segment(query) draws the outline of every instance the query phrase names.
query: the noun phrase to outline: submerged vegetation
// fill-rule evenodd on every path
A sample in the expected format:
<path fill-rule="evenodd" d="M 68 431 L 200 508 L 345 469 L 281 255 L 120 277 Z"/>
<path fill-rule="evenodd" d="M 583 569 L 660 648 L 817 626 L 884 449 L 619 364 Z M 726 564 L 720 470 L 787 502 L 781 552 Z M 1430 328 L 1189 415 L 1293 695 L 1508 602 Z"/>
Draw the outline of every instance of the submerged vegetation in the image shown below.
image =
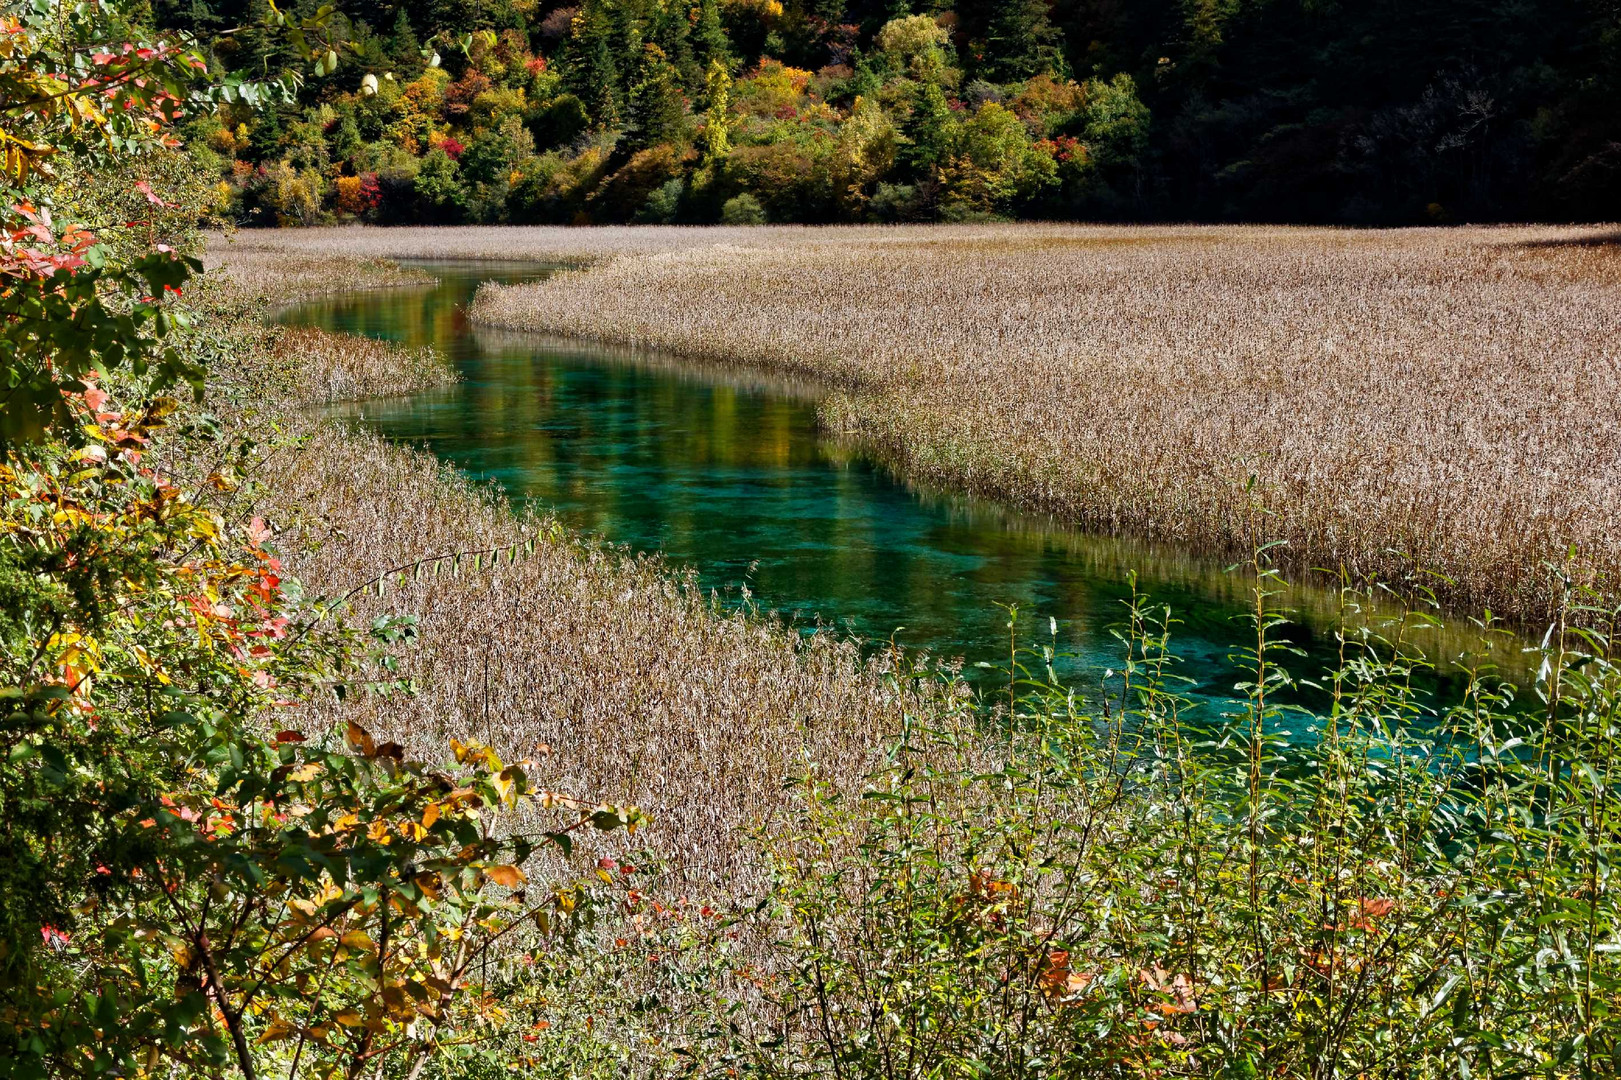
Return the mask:
<path fill-rule="evenodd" d="M 422 388 L 454 374 L 438 355 L 265 324 L 272 304 L 420 277 L 372 257 L 443 234 L 311 236 L 201 251 L 206 194 L 173 138 L 177 118 L 274 96 L 273 87 L 214 78 L 196 44 L 97 3 L 0 15 L 5 226 L 0 263 L 0 1076 L 452 1079 L 524 1072 L 573 1077 L 1537 1078 L 1595 1080 L 1621 1071 L 1621 792 L 1613 555 L 1612 248 L 1550 231 L 1385 234 L 1010 229 L 544 233 L 525 251 L 603 265 L 480 300 L 506 321 L 603 334 L 813 373 L 844 389 L 829 416 L 957 482 L 987 483 L 1109 526 L 1182 519 L 1247 555 L 1252 592 L 1242 678 L 1224 707 L 1179 693 L 1174 613 L 1140 595 L 1120 609 L 1117 663 L 1097 686 L 1062 685 L 1055 625 L 974 694 L 947 668 L 721 608 L 656 558 L 609 550 L 512 508 L 429 457 L 321 418 L 323 401 Z M 1547 621 L 1529 685 L 1511 686 L 1473 649 L 1462 695 L 1429 694 L 1426 651 L 1444 590 Z M 1314 670 L 1288 644 L 1278 568 L 1310 559 L 1343 566 L 1337 658 Z M 338 69 L 326 13 L 270 12 L 253 33 L 326 78 Z M 1387 595 L 1381 542 L 1458 578 Z M 504 235 L 460 234 L 463 253 L 514 254 Z"/>

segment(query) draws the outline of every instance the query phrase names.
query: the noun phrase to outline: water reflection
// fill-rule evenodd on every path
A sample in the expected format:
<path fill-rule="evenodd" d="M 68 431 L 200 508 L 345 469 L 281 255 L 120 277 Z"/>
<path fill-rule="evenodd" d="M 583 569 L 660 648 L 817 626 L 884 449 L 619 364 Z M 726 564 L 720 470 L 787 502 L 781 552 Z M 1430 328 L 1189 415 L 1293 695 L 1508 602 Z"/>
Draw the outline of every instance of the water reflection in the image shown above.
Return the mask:
<path fill-rule="evenodd" d="M 514 500 L 548 507 L 577 529 L 641 550 L 659 550 L 735 600 L 746 586 L 760 605 L 804 626 L 830 625 L 874 641 L 888 639 L 971 662 L 1007 656 L 1007 605 L 1017 605 L 1027 640 L 1059 620 L 1059 648 L 1075 655 L 1068 668 L 1083 682 L 1094 682 L 1119 656 L 1110 628 L 1122 620 L 1130 571 L 1138 572 L 1140 587 L 1178 612 L 1178 651 L 1199 695 L 1224 696 L 1242 676 L 1227 657 L 1249 632 L 1240 622 L 1249 582 L 1209 561 L 1159 545 L 1082 533 L 975 500 L 916 490 L 816 430 L 814 386 L 629 350 L 469 328 L 462 310 L 480 281 L 541 277 L 534 267 L 432 264 L 439 286 L 337 296 L 284 312 L 282 320 L 440 348 L 461 368 L 463 383 L 415 396 L 364 402 L 347 411 L 389 438 L 426 446 L 480 480 L 496 481 Z M 1326 659 L 1335 598 L 1328 590 L 1294 589 L 1289 601 L 1303 616 L 1291 633 L 1300 645 Z M 1460 651 L 1472 637 L 1453 624 L 1437 636 L 1437 654 Z M 1512 645 L 1499 663 L 1519 665 Z"/>

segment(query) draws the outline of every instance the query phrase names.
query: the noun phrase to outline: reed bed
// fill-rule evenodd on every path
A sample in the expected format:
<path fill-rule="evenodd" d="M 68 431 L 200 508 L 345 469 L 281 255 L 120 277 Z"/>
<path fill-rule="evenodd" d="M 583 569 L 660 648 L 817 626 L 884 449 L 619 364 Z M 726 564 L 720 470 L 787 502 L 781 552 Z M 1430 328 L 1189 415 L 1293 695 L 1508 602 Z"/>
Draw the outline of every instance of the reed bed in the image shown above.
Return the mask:
<path fill-rule="evenodd" d="M 722 610 L 662 563 L 575 540 L 545 518 L 521 515 L 429 456 L 312 416 L 296 386 L 301 361 L 262 330 L 214 386 L 213 404 L 238 432 L 278 431 L 252 511 L 268 518 L 289 568 L 312 591 L 340 595 L 381 576 L 384 590 L 355 592 L 351 620 L 413 614 L 421 635 L 380 678 L 412 686 L 304 706 L 303 726 L 353 719 L 431 756 L 451 737 L 492 742 L 506 757 L 541 754 L 546 784 L 641 803 L 655 815 L 647 847 L 671 859 L 687 895 L 731 899 L 735 922 L 693 905 L 607 912 L 582 947 L 519 955 L 486 986 L 481 1030 L 538 1071 L 581 1076 L 729 1074 L 886 1075 L 1008 1059 L 1008 1076 L 1059 1060 L 1078 1075 L 1231 1075 L 1325 1076 L 1395 1067 L 1415 1076 L 1451 1075 L 1463 1059 L 1583 1077 L 1613 1059 L 1613 894 L 1592 838 L 1613 808 L 1613 786 L 1557 763 L 1613 760 L 1615 684 L 1609 661 L 1566 681 L 1544 727 L 1479 687 L 1437 733 L 1407 732 L 1417 701 L 1406 654 L 1349 660 L 1351 693 L 1298 772 L 1274 752 L 1286 708 L 1258 689 L 1206 761 L 1185 755 L 1175 683 L 1160 686 L 1164 641 L 1142 611 L 1130 636 L 1137 710 L 1098 721 L 1061 687 L 1032 689 L 1014 737 L 990 747 L 949 683 L 897 679 L 835 638 L 803 639 L 765 618 Z M 951 321 L 933 291 L 973 300 L 942 257 L 1005 281 L 1038 249 L 1016 239 L 859 246 L 614 254 L 555 289 L 486 292 L 483 303 L 566 314 L 592 296 L 628 339 L 681 349 L 684 336 L 628 314 L 673 290 L 680 272 L 710 274 L 689 305 L 658 308 L 694 340 L 732 302 L 731 346 L 708 355 L 812 375 L 841 388 L 826 416 L 893 446 L 913 466 L 971 486 L 1045 467 L 1052 486 L 1020 498 L 1086 507 L 1068 470 L 1085 466 L 1121 509 L 1102 522 L 1147 529 L 1132 506 L 1231 522 L 1232 543 L 1311 518 L 1257 516 L 1280 498 L 1279 470 L 1321 465 L 1295 482 L 1346 485 L 1340 519 L 1346 551 L 1366 551 L 1354 515 L 1484 544 L 1521 521 L 1462 516 L 1550 503 L 1541 539 L 1581 526 L 1594 536 L 1613 509 L 1613 415 L 1596 396 L 1607 354 L 1595 328 L 1614 308 L 1614 270 L 1606 247 L 1529 247 L 1522 232 L 1469 241 L 1422 235 L 1166 231 L 1117 255 L 1091 239 L 1075 243 L 1115 271 L 1073 264 L 1086 298 L 1029 283 L 1024 299 L 985 287 L 978 302 L 1005 315 L 998 334 Z M 818 293 L 791 284 L 775 309 L 744 310 L 760 265 L 863 288 L 933 303 L 934 337 L 919 313 L 861 303 L 869 321 L 908 328 L 893 343 L 836 316 L 814 321 Z M 1084 342 L 1012 369 L 1021 334 L 1065 303 Z M 440 555 L 526 546 L 515 560 L 442 562 L 438 573 L 391 572 Z M 1483 794 L 1472 741 L 1510 748 L 1523 728 L 1534 753 L 1496 757 Z M 1440 499 L 1450 485 L 1473 504 L 1426 519 L 1396 512 Z M 1286 650 L 1272 636 L 1263 575 L 1253 657 Z M 1144 275 L 1159 281 L 1159 306 L 1128 311 Z M 1511 493 L 1476 492 L 1492 454 Z M 1578 902 L 1603 915 L 1554 923 L 1546 911 Z M 890 756 L 877 754 L 906 713 L 919 718 Z M 228 310 L 264 303 L 227 278 Z M 1259 510 L 1228 492 L 1257 473 Z M 1544 799 L 1559 834 L 1519 814 Z M 374 370 L 409 372 L 397 346 Z M 1579 516 L 1571 489 L 1585 483 L 1594 503 Z M 1368 761 L 1411 760 L 1425 767 L 1369 770 Z M 1189 545 L 1220 542 L 1178 522 Z M 1215 490 L 1153 491 L 1154 479 Z M 1085 370 L 1125 386 L 1084 386 Z M 1018 420 L 1051 439 L 1043 454 Z M 1189 317 L 1194 303 L 1228 335 Z M 1321 360 L 1345 385 L 1309 374 Z M 1531 355 L 1533 330 L 1556 360 Z M 950 352 L 980 343 L 985 362 Z M 954 449 L 930 466 L 935 438 Z"/>
<path fill-rule="evenodd" d="M 298 401 L 310 405 L 390 395 L 405 394 L 455 382 L 460 374 L 433 348 L 410 349 L 394 343 L 335 333 L 312 327 L 290 327 L 278 333 L 272 353 L 273 360 L 294 370 L 296 376 L 288 381 Z"/>
<path fill-rule="evenodd" d="M 400 650 L 398 672 L 376 673 L 387 681 L 408 680 L 411 689 L 303 704 L 298 721 L 317 731 L 350 718 L 430 760 L 445 756 L 450 738 L 489 743 L 508 759 L 538 758 L 548 786 L 645 808 L 653 824 L 639 839 L 666 859 L 680 887 L 714 902 L 761 886 L 757 859 L 747 840 L 750 826 L 782 806 L 781 779 L 809 762 L 854 786 L 905 710 L 944 688 L 899 689 L 886 675 L 886 658 L 864 661 L 852 643 L 827 636 L 805 637 L 765 617 L 723 609 L 681 574 L 659 561 L 573 538 L 544 517 L 517 515 L 497 493 L 476 486 L 425 452 L 397 446 L 311 411 L 309 404 L 350 390 L 367 395 L 409 389 L 430 361 L 402 346 L 313 331 L 287 331 L 244 329 L 245 348 L 216 373 L 208 404 L 234 430 L 267 442 L 252 513 L 266 518 L 288 570 L 312 595 L 341 596 L 393 569 L 440 556 L 520 547 L 519 557 L 472 569 L 473 559 L 441 561 L 351 596 L 346 618 L 359 628 L 384 615 L 416 617 L 416 640 Z M 366 262 L 335 257 L 326 263 L 329 280 L 256 266 L 249 275 L 229 263 L 203 301 L 216 316 L 320 292 L 345 280 L 371 284 Z"/>
<path fill-rule="evenodd" d="M 599 265 L 540 283 L 484 289 L 473 317 L 500 327 L 593 337 L 812 375 L 839 387 L 822 408 L 826 425 L 865 441 L 916 477 L 1052 512 L 1093 530 L 1142 534 L 1213 552 L 1244 550 L 1255 540 L 1285 540 L 1295 567 L 1328 567 L 1388 579 L 1422 566 L 1448 575 L 1440 591 L 1452 603 L 1535 622 L 1556 602 L 1546 567 L 1574 548 L 1582 575 L 1613 580 L 1621 565 L 1621 370 L 1614 331 L 1621 322 L 1621 243 L 1604 230 L 1467 229 L 1361 232 L 1316 229 L 1004 227 L 755 230 L 703 244 L 625 255 L 626 239 L 581 233 L 580 250 L 606 253 Z M 547 233 L 527 242 L 550 259 L 561 242 Z"/>
<path fill-rule="evenodd" d="M 255 240 L 255 234 L 216 234 L 207 235 L 204 264 L 214 288 L 211 302 L 249 308 L 272 304 L 289 304 L 320 295 L 338 292 L 421 284 L 431 281 L 431 276 L 420 270 L 403 267 L 391 260 L 378 257 L 361 257 L 341 252 L 301 252 Z"/>
<path fill-rule="evenodd" d="M 880 738 L 897 727 L 901 702 L 849 644 L 824 637 L 805 640 L 764 620 L 723 612 L 656 559 L 633 557 L 562 537 L 542 520 L 517 518 L 495 495 L 475 489 L 426 454 L 390 446 L 374 436 L 328 427 L 313 432 L 265 507 L 292 569 L 308 588 L 338 593 L 387 569 L 450 552 L 488 550 L 546 536 L 530 556 L 453 575 L 448 568 L 359 601 L 355 614 L 363 621 L 389 612 L 419 617 L 419 643 L 404 656 L 399 673 L 417 685 L 414 695 L 370 696 L 337 710 L 425 755 L 442 755 L 451 737 L 488 743 L 509 759 L 538 755 L 545 746 L 547 784 L 644 806 L 656 822 L 648 842 L 700 883 L 731 889 L 750 876 L 738 850 L 748 826 L 780 799 L 780 779 L 809 759 L 854 782 Z"/>

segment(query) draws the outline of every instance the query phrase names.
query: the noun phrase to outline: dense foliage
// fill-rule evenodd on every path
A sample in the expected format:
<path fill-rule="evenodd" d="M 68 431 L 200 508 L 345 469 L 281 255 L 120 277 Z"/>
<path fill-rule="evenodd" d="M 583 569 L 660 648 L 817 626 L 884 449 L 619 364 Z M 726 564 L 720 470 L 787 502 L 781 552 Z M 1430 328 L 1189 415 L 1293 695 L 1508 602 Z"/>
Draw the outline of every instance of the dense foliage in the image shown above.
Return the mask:
<path fill-rule="evenodd" d="M 807 773 L 794 823 L 763 838 L 779 869 L 777 899 L 789 920 L 779 993 L 789 1060 L 819 1076 L 1612 1077 L 1621 1067 L 1616 1016 L 1618 908 L 1611 878 L 1615 858 L 1617 678 L 1606 611 L 1587 611 L 1607 632 L 1552 631 L 1537 684 L 1524 698 L 1476 653 L 1462 699 L 1449 703 L 1420 690 L 1429 620 L 1421 609 L 1366 621 L 1366 596 L 1347 591 L 1338 664 L 1306 672 L 1281 635 L 1275 577 L 1259 558 L 1243 698 L 1220 717 L 1200 720 L 1179 692 L 1168 608 L 1134 605 L 1122 628 L 1123 664 L 1107 681 L 1111 707 L 1084 706 L 1053 677 L 1054 642 L 1013 666 L 1014 730 L 999 747 L 964 726 L 917 718 L 857 804 Z"/>
<path fill-rule="evenodd" d="M 1616 891 L 1620 682 L 1614 655 L 1615 606 L 1554 574 L 1561 599 L 1528 691 L 1496 680 L 1485 653 L 1466 659 L 1467 691 L 1444 699 L 1425 692 L 1432 601 L 1383 617 L 1347 589 L 1339 661 L 1324 672 L 1293 672 L 1268 545 L 1255 552 L 1248 676 L 1221 717 L 1201 718 L 1178 692 L 1169 613 L 1140 601 L 1124 610 L 1119 669 L 1083 695 L 1057 683 L 1052 647 L 1008 662 L 1006 698 L 975 701 L 923 669 L 891 696 L 911 711 L 886 762 L 855 786 L 807 754 L 785 797 L 761 811 L 754 844 L 770 885 L 722 880 L 724 910 L 669 895 L 656 851 L 567 874 L 576 836 L 638 827 L 639 812 L 542 788 L 532 765 L 453 738 L 442 763 L 425 762 L 315 701 L 367 701 L 377 715 L 418 689 L 397 667 L 419 624 L 409 617 L 354 618 L 353 598 L 442 572 L 478 575 L 532 556 L 538 536 L 375 567 L 335 598 L 310 594 L 288 575 L 257 504 L 289 446 L 243 411 L 222 420 L 169 391 L 265 345 L 254 312 L 197 300 L 196 225 L 211 194 L 173 144 L 176 123 L 238 109 L 251 141 L 255 102 L 291 99 L 275 87 L 218 75 L 185 36 L 146 38 L 113 7 L 38 3 L 0 20 L 5 203 L 0 287 L 0 1075 L 33 1077 L 482 1076 L 528 1069 L 557 1075 L 1414 1077 L 1593 1078 L 1617 1073 L 1621 920 Z M 978 170 L 974 147 L 1028 153 L 1018 113 L 988 101 L 950 137 L 939 204 L 978 213 L 1020 196 L 1023 171 Z M 326 80 L 342 71 L 322 11 L 290 18 L 271 9 L 242 39 Z M 944 45 L 933 20 L 904 17 L 880 27 L 881 48 L 928 68 Z M 625 99 L 626 130 L 668 133 L 683 117 L 650 74 Z M 724 59 L 709 58 L 711 102 L 802 86 L 781 66 L 735 83 Z M 724 176 L 748 132 L 717 104 L 697 160 Z M 718 213 L 741 222 L 772 212 L 775 185 L 729 195 Z M 435 166 L 452 195 L 484 132 Z M 1113 80 L 1079 87 L 1084 108 L 1130 88 Z M 472 38 L 462 79 L 503 46 Z M 619 108 L 608 80 L 575 104 Z M 856 104 L 833 141 L 866 124 Z M 381 77 L 355 103 L 388 98 Z"/>
<path fill-rule="evenodd" d="M 258 114 L 230 106 L 192 125 L 221 175 L 220 204 L 243 222 L 688 222 L 965 220 L 987 216 L 1303 220 L 1351 223 L 1614 217 L 1620 24 L 1613 5 L 1581 0 L 1428 0 L 1417 4 L 1319 3 L 1312 0 L 981 0 L 881 3 L 862 0 L 466 0 L 458 2 L 347 0 L 333 16 L 342 46 L 294 102 Z M 158 24 L 219 34 L 261 8 L 241 0 L 160 1 L 152 7 Z M 275 72 L 287 61 L 283 45 L 247 32 L 214 40 L 214 64 Z"/>
<path fill-rule="evenodd" d="M 266 447 L 164 392 L 182 378 L 198 382 L 206 358 L 250 343 L 220 327 L 201 327 L 183 307 L 201 207 L 171 201 L 152 187 L 178 167 L 172 123 L 222 90 L 189 40 L 132 40 L 116 8 L 41 4 L 0 18 L 6 201 L 0 264 L 0 850 L 0 1076 L 257 1075 L 269 1065 L 353 1077 L 393 1060 L 417 1069 L 449 1043 L 472 965 L 518 933 L 557 937 L 585 907 L 576 889 L 531 888 L 522 866 L 538 846 L 569 849 L 574 829 L 634 826 L 637 813 L 534 789 L 524 763 L 505 763 L 486 747 L 452 742 L 454 761 L 438 767 L 415 761 L 355 723 L 299 731 L 293 710 L 322 696 L 388 692 L 388 652 L 412 633 L 409 621 L 380 620 L 365 638 L 346 625 L 343 604 L 305 595 L 284 573 L 265 522 L 250 512 Z M 274 27 L 321 64 L 317 23 L 279 21 Z"/>

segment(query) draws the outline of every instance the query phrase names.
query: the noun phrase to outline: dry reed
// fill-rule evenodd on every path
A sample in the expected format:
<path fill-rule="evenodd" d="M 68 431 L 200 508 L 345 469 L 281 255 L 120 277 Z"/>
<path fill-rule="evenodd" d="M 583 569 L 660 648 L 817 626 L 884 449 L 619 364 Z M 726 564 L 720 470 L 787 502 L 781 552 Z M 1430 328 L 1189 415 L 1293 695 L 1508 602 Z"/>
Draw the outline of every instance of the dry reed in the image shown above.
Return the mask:
<path fill-rule="evenodd" d="M 1343 567 L 1362 577 L 1395 577 L 1417 564 L 1449 575 L 1440 592 L 1451 602 L 1535 622 L 1555 600 L 1546 569 L 1574 545 L 1584 572 L 1613 580 L 1621 566 L 1621 379 L 1614 334 L 1621 321 L 1621 247 L 1603 232 L 1520 228 L 1365 232 L 1264 228 L 1007 228 L 764 230 L 631 256 L 623 239 L 582 236 L 578 247 L 612 256 L 596 267 L 535 284 L 485 288 L 473 310 L 476 320 L 505 327 L 592 337 L 815 375 L 841 388 L 822 409 L 825 423 L 866 441 L 914 476 L 1050 511 L 1095 530 L 1134 532 L 1210 551 L 1244 550 L 1255 538 L 1287 540 L 1295 566 Z M 538 257 L 552 258 L 561 240 L 545 234 L 530 242 Z"/>
<path fill-rule="evenodd" d="M 281 330 L 274 345 L 273 358 L 296 371 L 296 377 L 290 380 L 298 402 L 309 404 L 354 400 L 385 395 L 411 393 L 458 380 L 457 371 L 432 348 L 409 349 L 393 343 L 330 332 L 315 327 L 294 327 Z"/>
<path fill-rule="evenodd" d="M 560 789 L 642 805 L 654 822 L 644 839 L 697 895 L 734 896 L 761 886 L 747 828 L 782 804 L 781 778 L 812 760 L 829 775 L 855 781 L 905 709 L 920 704 L 885 678 L 882 661 L 864 662 L 852 644 L 824 636 L 806 638 L 765 618 L 721 610 L 692 583 L 653 557 L 633 556 L 572 538 L 543 518 L 517 516 L 503 500 L 425 454 L 319 417 L 305 406 L 317 397 L 361 384 L 366 394 L 406 388 L 421 359 L 401 346 L 324 334 L 289 334 L 265 329 L 217 376 L 208 405 L 232 428 L 268 442 L 265 432 L 281 433 L 259 469 L 266 481 L 251 511 L 266 518 L 288 568 L 312 594 L 337 596 L 389 569 L 432 556 L 494 548 L 542 537 L 531 555 L 475 570 L 433 572 L 352 601 L 352 621 L 362 626 L 383 613 L 419 617 L 419 639 L 400 659 L 399 676 L 413 680 L 415 692 L 309 703 L 295 721 L 317 731 L 351 718 L 431 759 L 445 755 L 449 737 L 488 742 L 510 759 L 534 755 L 545 745 L 544 782 Z M 277 273 L 267 261 L 252 271 L 220 274 L 206 302 L 215 313 L 240 312 L 295 296 L 325 291 L 320 276 Z M 327 263 L 325 282 L 388 283 L 394 275 L 336 257 Z M 342 369 L 346 358 L 364 357 L 360 371 Z"/>

